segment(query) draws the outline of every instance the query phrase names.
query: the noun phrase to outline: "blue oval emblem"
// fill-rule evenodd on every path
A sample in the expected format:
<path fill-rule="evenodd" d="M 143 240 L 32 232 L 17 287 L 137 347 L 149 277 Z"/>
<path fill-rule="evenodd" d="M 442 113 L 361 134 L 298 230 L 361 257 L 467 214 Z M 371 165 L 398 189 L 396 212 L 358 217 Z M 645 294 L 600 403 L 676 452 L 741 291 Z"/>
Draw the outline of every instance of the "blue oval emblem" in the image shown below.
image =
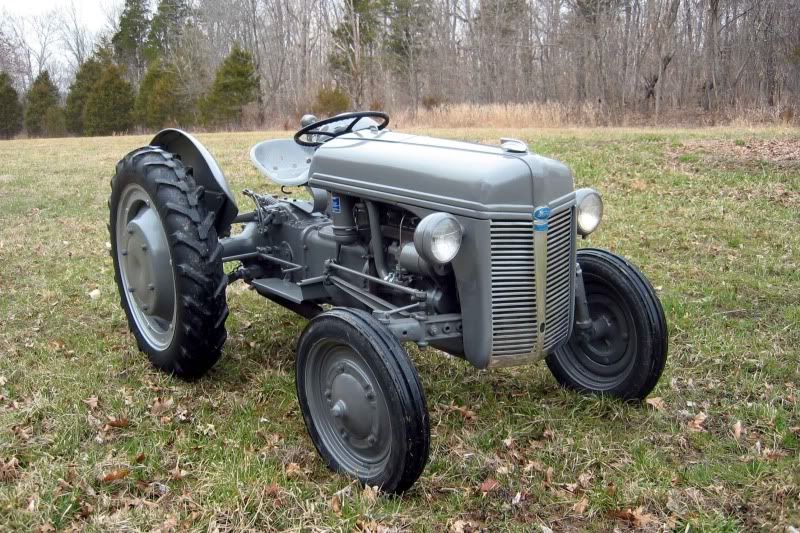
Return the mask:
<path fill-rule="evenodd" d="M 533 215 L 535 220 L 548 220 L 551 211 L 549 207 L 540 207 L 535 209 Z"/>

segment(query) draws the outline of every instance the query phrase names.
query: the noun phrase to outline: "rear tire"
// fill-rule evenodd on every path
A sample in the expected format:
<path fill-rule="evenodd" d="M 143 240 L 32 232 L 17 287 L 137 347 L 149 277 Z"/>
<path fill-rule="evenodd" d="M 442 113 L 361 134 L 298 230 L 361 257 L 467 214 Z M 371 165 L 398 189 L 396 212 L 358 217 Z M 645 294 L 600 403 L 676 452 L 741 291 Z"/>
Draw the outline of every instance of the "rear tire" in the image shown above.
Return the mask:
<path fill-rule="evenodd" d="M 398 340 L 377 320 L 363 311 L 341 308 L 336 308 L 312 318 L 298 341 L 296 364 L 296 383 L 298 399 L 309 434 L 317 450 L 330 469 L 355 478 L 366 485 L 375 486 L 388 493 L 401 493 L 411 487 L 423 471 L 428 458 L 430 435 L 429 420 L 424 393 L 413 364 Z"/>
<path fill-rule="evenodd" d="M 119 162 L 111 184 L 109 234 L 116 281 L 129 327 L 136 339 L 138 348 L 148 356 L 153 365 L 164 371 L 186 378 L 200 377 L 218 361 L 227 335 L 225 325 L 228 312 L 225 295 L 227 279 L 223 272 L 222 251 L 214 225 L 214 213 L 208 211 L 202 201 L 203 188 L 195 183 L 189 168 L 185 167 L 177 156 L 155 147 L 146 147 L 132 152 Z"/>
<path fill-rule="evenodd" d="M 668 348 L 668 336 L 666 320 L 660 301 L 650 283 L 638 269 L 623 258 L 605 250 L 587 248 L 577 251 L 577 260 L 582 270 L 590 317 L 600 333 L 587 340 L 576 327 L 567 343 L 548 356 L 546 362 L 556 380 L 563 386 L 580 391 L 615 396 L 628 400 L 639 400 L 645 398 L 655 386 L 665 366 Z"/>

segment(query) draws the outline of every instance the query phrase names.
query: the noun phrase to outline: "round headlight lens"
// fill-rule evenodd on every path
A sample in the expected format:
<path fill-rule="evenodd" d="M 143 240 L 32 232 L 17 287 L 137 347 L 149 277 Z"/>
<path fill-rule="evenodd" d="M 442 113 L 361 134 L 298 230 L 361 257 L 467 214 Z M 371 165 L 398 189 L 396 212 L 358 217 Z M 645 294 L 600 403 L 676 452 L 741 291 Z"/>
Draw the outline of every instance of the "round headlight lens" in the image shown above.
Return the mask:
<path fill-rule="evenodd" d="M 452 261 L 460 249 L 463 233 L 461 226 L 452 215 L 445 213 L 435 213 L 425 217 L 416 228 L 414 236 L 414 243 L 418 253 L 426 260 L 434 264 L 444 264 Z"/>
<path fill-rule="evenodd" d="M 577 224 L 578 232 L 584 236 L 588 235 L 595 231 L 601 222 L 603 214 L 603 202 L 598 192 L 592 189 L 581 189 L 576 192 L 577 216 Z"/>

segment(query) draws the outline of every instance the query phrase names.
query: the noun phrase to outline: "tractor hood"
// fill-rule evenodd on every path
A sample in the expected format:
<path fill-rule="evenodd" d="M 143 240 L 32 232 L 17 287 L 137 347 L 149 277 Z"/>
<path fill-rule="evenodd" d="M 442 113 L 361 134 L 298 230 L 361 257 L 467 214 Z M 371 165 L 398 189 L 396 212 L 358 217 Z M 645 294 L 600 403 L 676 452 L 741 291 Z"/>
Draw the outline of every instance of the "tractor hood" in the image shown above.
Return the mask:
<path fill-rule="evenodd" d="M 393 203 L 406 203 L 430 209 L 441 210 L 478 218 L 488 218 L 490 213 L 531 213 L 534 207 L 544 205 L 573 191 L 573 179 L 570 170 L 560 162 L 527 152 L 519 153 L 508 152 L 499 147 L 384 131 L 362 130 L 336 138 L 320 146 L 314 154 L 309 171 L 309 184 L 315 187 Z"/>

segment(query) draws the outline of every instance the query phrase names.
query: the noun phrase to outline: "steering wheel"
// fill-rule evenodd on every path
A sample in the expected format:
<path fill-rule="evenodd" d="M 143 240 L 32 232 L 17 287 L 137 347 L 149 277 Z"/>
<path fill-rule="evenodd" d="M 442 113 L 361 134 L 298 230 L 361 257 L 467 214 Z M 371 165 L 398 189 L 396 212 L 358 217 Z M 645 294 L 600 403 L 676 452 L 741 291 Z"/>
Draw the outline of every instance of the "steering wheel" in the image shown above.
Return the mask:
<path fill-rule="evenodd" d="M 383 120 L 377 127 L 378 130 L 383 130 L 389 125 L 389 117 L 386 113 L 374 111 L 361 111 L 357 112 L 346 113 L 331 117 L 315 122 L 298 130 L 294 135 L 294 141 L 302 146 L 313 147 L 319 147 L 330 138 L 324 141 L 310 141 L 302 138 L 307 135 L 322 136 L 333 138 L 352 132 L 355 126 L 361 118 L 378 118 Z M 353 119 L 345 128 L 336 132 L 323 131 L 319 128 L 337 122 L 344 121 Z"/>

